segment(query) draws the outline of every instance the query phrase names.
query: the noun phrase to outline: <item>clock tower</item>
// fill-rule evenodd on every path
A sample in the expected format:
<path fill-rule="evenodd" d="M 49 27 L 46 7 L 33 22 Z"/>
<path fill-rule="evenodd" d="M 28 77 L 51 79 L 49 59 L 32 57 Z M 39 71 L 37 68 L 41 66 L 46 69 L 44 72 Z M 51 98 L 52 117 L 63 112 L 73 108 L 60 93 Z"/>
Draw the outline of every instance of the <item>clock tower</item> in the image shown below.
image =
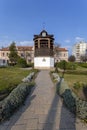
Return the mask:
<path fill-rule="evenodd" d="M 43 30 L 39 35 L 34 35 L 34 39 L 33 37 L 34 43 L 34 68 L 41 69 L 47 69 L 54 68 L 54 54 L 53 50 L 54 42 L 54 36 L 52 35 L 50 35 L 46 32 L 48 31 Z"/>

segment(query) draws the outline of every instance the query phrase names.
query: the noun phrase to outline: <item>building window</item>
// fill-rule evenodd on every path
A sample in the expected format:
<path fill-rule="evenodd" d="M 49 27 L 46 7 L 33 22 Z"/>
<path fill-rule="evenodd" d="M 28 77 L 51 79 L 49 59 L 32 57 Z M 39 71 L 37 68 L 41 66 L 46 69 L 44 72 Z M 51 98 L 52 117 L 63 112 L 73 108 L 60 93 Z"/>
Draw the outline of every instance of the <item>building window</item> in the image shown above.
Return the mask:
<path fill-rule="evenodd" d="M 2 54 L 3 58 L 5 55 L 4 51 Z"/>
<path fill-rule="evenodd" d="M 5 60 L 3 60 L 3 64 L 5 64 Z"/>
<path fill-rule="evenodd" d="M 66 56 L 64 53 L 64 58 Z"/>
<path fill-rule="evenodd" d="M 31 62 L 31 59 L 28 59 L 28 62 Z"/>
<path fill-rule="evenodd" d="M 21 57 L 24 57 L 24 55 L 25 54 L 21 53 Z"/>
<path fill-rule="evenodd" d="M 8 57 L 8 52 L 7 55 Z"/>

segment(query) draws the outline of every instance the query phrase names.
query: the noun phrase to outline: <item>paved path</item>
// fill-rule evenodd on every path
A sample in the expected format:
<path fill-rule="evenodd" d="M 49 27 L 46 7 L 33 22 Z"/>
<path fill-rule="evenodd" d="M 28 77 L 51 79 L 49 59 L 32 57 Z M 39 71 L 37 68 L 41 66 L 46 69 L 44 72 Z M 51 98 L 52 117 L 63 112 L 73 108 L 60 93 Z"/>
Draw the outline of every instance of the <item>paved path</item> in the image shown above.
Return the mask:
<path fill-rule="evenodd" d="M 10 120 L 6 121 L 4 124 L 0 125 L 0 130 L 87 130 L 87 127 L 81 123 L 78 119 L 75 119 L 75 116 L 68 111 L 64 106 L 59 96 L 55 93 L 55 89 L 54 85 L 51 80 L 50 78 L 49 71 L 40 71 L 36 79 L 36 86 L 29 97 L 27 99 L 24 106 L 20 108 L 14 116 L 12 116 Z"/>

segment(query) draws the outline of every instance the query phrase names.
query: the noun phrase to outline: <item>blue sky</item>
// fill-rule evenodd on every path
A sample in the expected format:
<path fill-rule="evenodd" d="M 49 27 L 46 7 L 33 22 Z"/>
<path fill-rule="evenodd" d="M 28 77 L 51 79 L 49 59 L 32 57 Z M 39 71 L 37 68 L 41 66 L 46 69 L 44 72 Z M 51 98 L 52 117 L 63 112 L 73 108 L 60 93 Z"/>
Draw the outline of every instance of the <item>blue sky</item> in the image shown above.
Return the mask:
<path fill-rule="evenodd" d="M 39 34 L 43 29 L 43 23 L 45 23 L 45 30 L 50 34 L 54 34 L 55 39 L 55 43 L 60 43 L 61 47 L 65 47 L 69 49 L 71 53 L 71 49 L 74 43 L 80 41 L 80 40 L 84 40 L 87 41 L 87 12 L 87 0 L 0 0 L 0 47 L 4 47 L 9 45 L 12 41 L 16 41 L 17 45 L 32 45 L 33 41 L 33 35 L 35 34 Z"/>

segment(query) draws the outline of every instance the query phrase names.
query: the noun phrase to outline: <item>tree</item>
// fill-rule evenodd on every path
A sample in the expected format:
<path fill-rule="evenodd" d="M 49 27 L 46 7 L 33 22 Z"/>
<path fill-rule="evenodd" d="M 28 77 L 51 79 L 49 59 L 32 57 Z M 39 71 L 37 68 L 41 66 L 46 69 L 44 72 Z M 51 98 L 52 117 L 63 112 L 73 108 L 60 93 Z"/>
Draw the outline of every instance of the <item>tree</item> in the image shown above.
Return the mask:
<path fill-rule="evenodd" d="M 60 44 L 56 43 L 55 42 L 54 53 L 56 61 L 57 62 L 59 60 L 60 56 L 59 57 L 60 51 L 59 50 Z"/>
<path fill-rule="evenodd" d="M 63 60 L 61 65 L 62 65 L 63 72 L 62 73 L 62 78 L 64 78 L 64 76 L 67 66 L 67 62 L 64 60 Z"/>
<path fill-rule="evenodd" d="M 81 55 L 80 58 L 81 61 L 83 62 L 87 62 L 87 55 Z"/>
<path fill-rule="evenodd" d="M 55 52 L 53 53 L 58 55 L 59 54 L 59 50 L 60 44 L 56 43 L 55 44 L 54 51 Z"/>
<path fill-rule="evenodd" d="M 9 52 L 9 56 L 10 64 L 13 65 L 17 64 L 18 56 L 18 55 L 16 47 L 16 43 L 14 42 L 12 42 L 9 48 L 10 54 Z"/>
<path fill-rule="evenodd" d="M 74 55 L 69 56 L 69 59 L 67 59 L 71 62 L 75 62 L 76 59 Z"/>
<path fill-rule="evenodd" d="M 27 64 L 26 59 L 20 57 L 19 59 L 18 57 L 18 66 L 22 67 L 23 68 L 27 67 Z"/>

